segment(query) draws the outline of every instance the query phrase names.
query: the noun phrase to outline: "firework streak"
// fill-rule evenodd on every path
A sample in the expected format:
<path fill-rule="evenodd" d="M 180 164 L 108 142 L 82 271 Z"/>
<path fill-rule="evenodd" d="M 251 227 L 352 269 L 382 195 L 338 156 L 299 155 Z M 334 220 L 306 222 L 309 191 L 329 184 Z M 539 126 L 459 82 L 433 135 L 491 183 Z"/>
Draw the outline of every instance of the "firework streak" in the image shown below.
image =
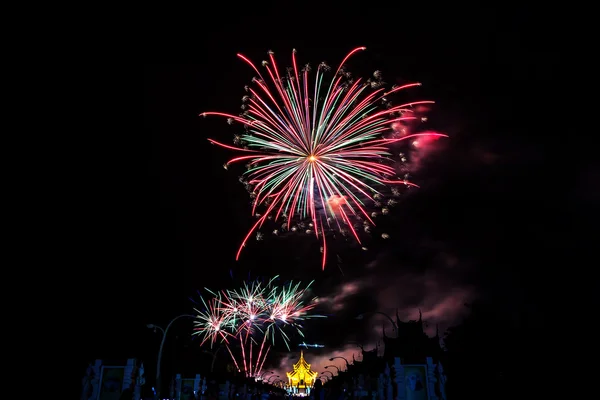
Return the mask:
<path fill-rule="evenodd" d="M 273 284 L 275 277 L 266 284 L 256 281 L 245 285 L 240 289 L 235 291 L 227 290 L 216 293 L 206 289 L 213 297 L 207 302 L 202 298 L 205 311 L 196 310 L 197 316 L 195 322 L 194 334 L 202 337 L 201 345 L 209 341 L 211 346 L 218 342 L 227 347 L 229 353 L 238 371 L 244 371 L 247 376 L 255 377 L 261 374 L 263 364 L 276 337 L 279 335 L 289 350 L 289 338 L 284 329 L 293 328 L 303 337 L 301 322 L 306 319 L 322 316 L 307 314 L 316 306 L 316 298 L 311 299 L 306 305 L 302 300 L 311 284 L 302 289 L 299 283 L 290 282 L 279 287 Z M 239 345 L 241 356 L 236 358 L 233 345 Z"/>
<path fill-rule="evenodd" d="M 420 85 L 416 83 L 393 87 L 388 91 L 384 90 L 379 71 L 375 73 L 375 80 L 352 80 L 343 66 L 352 55 L 367 48 L 361 46 L 351 51 L 343 60 L 330 81 L 325 79 L 325 74 L 330 68 L 323 62 L 317 68 L 314 83 L 309 80 L 310 65 L 299 70 L 296 60 L 296 51 L 292 51 L 292 67 L 282 74 L 277 67 L 273 52 L 269 51 L 269 61 L 263 61 L 264 74 L 245 56 L 238 54 L 240 58 L 252 67 L 258 76 L 253 79 L 253 85 L 245 87 L 248 93 L 244 98 L 243 112 L 239 116 L 217 112 L 204 112 L 202 116 L 216 115 L 227 118 L 229 124 L 240 123 L 245 127 L 245 134 L 235 137 L 235 147 L 209 139 L 215 145 L 245 153 L 228 161 L 226 165 L 237 162 L 245 162 L 248 169 L 245 174 L 253 201 L 252 213 L 259 218 L 244 239 L 236 255 L 237 260 L 249 237 L 269 219 L 286 221 L 288 231 L 293 220 L 310 220 L 310 232 L 322 240 L 322 268 L 325 268 L 327 254 L 326 231 L 348 228 L 360 244 L 361 240 L 351 220 L 358 218 L 374 226 L 366 206 L 385 187 L 392 185 L 418 186 L 397 177 L 389 147 L 393 143 L 420 136 L 447 136 L 439 133 L 420 133 L 387 138 L 383 135 L 391 132 L 391 124 L 417 119 L 413 106 L 434 103 L 433 101 L 416 101 L 392 106 L 387 98 L 392 94 Z"/>

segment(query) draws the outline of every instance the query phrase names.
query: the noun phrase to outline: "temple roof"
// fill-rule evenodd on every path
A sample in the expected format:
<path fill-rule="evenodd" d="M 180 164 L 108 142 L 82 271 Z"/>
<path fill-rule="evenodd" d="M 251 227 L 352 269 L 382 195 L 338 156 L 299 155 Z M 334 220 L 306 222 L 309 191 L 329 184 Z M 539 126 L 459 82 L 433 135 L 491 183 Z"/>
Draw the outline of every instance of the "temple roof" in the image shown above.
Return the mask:
<path fill-rule="evenodd" d="M 288 377 L 292 377 L 298 374 L 304 373 L 308 376 L 315 376 L 318 374 L 315 372 L 311 371 L 311 364 L 307 363 L 303 355 L 303 351 L 301 351 L 300 358 L 298 362 L 293 365 L 293 371 L 287 373 Z"/>
<path fill-rule="evenodd" d="M 293 365 L 294 372 L 295 371 L 301 368 L 306 370 L 310 370 L 311 365 L 305 361 L 303 354 L 303 351 L 301 351 L 300 358 L 298 362 Z"/>

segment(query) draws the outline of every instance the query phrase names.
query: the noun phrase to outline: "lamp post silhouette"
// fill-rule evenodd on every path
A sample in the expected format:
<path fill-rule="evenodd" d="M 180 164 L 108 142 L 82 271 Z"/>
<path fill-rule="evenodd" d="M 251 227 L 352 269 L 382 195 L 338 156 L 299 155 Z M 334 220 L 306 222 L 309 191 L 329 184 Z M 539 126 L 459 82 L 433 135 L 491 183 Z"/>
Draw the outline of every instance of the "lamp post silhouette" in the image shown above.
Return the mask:
<path fill-rule="evenodd" d="M 156 397 L 160 399 L 161 383 L 160 378 L 161 362 L 163 349 L 167 334 L 170 328 L 175 321 L 181 318 L 187 317 L 190 318 L 195 318 L 194 315 L 183 314 L 173 318 L 167 325 L 164 329 L 158 325 L 152 324 L 146 324 L 149 329 L 159 330 L 162 333 L 162 337 L 159 349 L 157 361 L 156 372 Z"/>
<path fill-rule="evenodd" d="M 346 364 L 346 368 L 348 369 L 350 364 L 349 364 L 348 360 L 344 357 L 338 356 L 334 357 L 333 357 L 328 360 L 331 361 L 332 361 L 336 359 L 342 359 L 344 360 Z"/>
<path fill-rule="evenodd" d="M 324 371 L 320 373 L 322 374 L 322 375 L 327 373 L 331 374 L 331 378 L 330 378 L 326 376 L 329 379 L 333 379 L 334 376 L 332 372 L 330 371 Z"/>
<path fill-rule="evenodd" d="M 258 376 L 259 381 L 260 380 L 264 380 L 264 376 L 267 374 L 274 374 L 274 371 L 266 371 L 262 373 Z"/>
<path fill-rule="evenodd" d="M 271 384 L 271 379 L 275 378 L 279 378 L 281 376 L 277 375 L 272 375 L 274 376 L 270 376 L 267 381 L 268 384 Z"/>
<path fill-rule="evenodd" d="M 272 371 L 268 371 L 262 375 L 262 380 L 265 381 L 269 379 L 265 376 L 269 374 L 273 374 L 276 372 Z M 269 378 L 271 378 L 270 376 Z"/>
<path fill-rule="evenodd" d="M 210 371 L 212 373 L 214 369 L 214 366 L 217 356 L 218 353 L 223 346 L 220 346 L 213 352 L 207 350 L 203 350 L 204 353 L 209 354 L 212 356 L 212 359 Z"/>
<path fill-rule="evenodd" d="M 365 316 L 371 314 L 378 314 L 386 317 L 391 323 L 396 334 L 397 337 L 398 335 L 398 328 L 396 324 L 392 318 L 387 314 L 379 311 L 374 311 L 361 314 L 355 317 L 355 319 L 360 320 L 364 319 Z"/>
<path fill-rule="evenodd" d="M 338 367 L 334 365 L 327 365 L 329 366 L 325 366 L 324 368 L 333 367 L 337 369 L 337 372 L 339 376 L 340 371 L 339 367 Z"/>

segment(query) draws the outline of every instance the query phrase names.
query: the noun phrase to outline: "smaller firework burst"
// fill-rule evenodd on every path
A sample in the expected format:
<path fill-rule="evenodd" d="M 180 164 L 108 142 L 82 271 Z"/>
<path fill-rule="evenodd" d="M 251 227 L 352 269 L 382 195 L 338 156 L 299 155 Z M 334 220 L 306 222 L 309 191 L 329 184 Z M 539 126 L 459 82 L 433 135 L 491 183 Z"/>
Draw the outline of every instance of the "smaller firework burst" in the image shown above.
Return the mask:
<path fill-rule="evenodd" d="M 271 305 L 269 309 L 270 313 L 269 317 L 266 321 L 267 325 L 266 335 L 271 337 L 274 343 L 276 331 L 279 332 L 289 349 L 289 338 L 286 334 L 283 329 L 288 326 L 293 327 L 302 336 L 303 334 L 301 322 L 308 317 L 319 317 L 308 313 L 316 306 L 316 298 L 312 298 L 306 303 L 301 300 L 306 297 L 307 291 L 311 287 L 312 282 L 303 289 L 300 288 L 300 283 L 289 282 L 289 284 L 273 288 L 270 294 L 272 301 Z"/>
<path fill-rule="evenodd" d="M 321 316 L 309 314 L 316 304 L 316 297 L 304 302 L 308 290 L 312 283 L 303 288 L 300 283 L 290 282 L 281 286 L 274 285 L 275 277 L 266 284 L 258 281 L 246 283 L 239 290 L 226 290 L 216 293 L 207 289 L 212 297 L 209 301 L 202 300 L 205 311 L 196 310 L 197 316 L 195 323 L 194 334 L 202 338 L 201 345 L 210 341 L 211 348 L 217 342 L 225 345 L 238 370 L 244 369 L 247 376 L 260 373 L 269 350 L 276 337 L 280 336 L 289 350 L 289 337 L 285 330 L 293 329 L 304 337 L 301 322 L 307 319 Z M 236 357 L 232 348 L 233 343 L 240 348 L 241 357 Z"/>
<path fill-rule="evenodd" d="M 229 337 L 232 336 L 231 331 L 234 325 L 232 319 L 228 314 L 221 312 L 220 307 L 221 301 L 219 297 L 214 297 L 207 302 L 203 299 L 201 299 L 206 311 L 194 310 L 197 314 L 194 324 L 195 325 L 194 334 L 202 337 L 201 345 L 210 340 L 211 346 L 218 340 L 225 342 L 227 342 Z"/>

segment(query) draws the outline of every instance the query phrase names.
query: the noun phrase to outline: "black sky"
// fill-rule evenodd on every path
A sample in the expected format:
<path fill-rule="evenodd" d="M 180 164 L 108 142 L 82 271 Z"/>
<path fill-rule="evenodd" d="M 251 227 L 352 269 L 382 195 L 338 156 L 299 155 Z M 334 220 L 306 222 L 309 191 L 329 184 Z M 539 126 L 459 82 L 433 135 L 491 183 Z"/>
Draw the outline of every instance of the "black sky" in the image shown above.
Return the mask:
<path fill-rule="evenodd" d="M 249 276 L 281 275 L 286 279 L 316 279 L 315 292 L 325 298 L 345 283 L 362 279 L 377 283 L 403 276 L 420 277 L 434 275 L 439 289 L 468 287 L 473 296 L 488 296 L 510 304 L 514 297 L 541 307 L 553 290 L 540 282 L 549 266 L 573 252 L 575 240 L 559 240 L 567 231 L 577 237 L 574 220 L 593 173 L 567 186 L 558 182 L 573 178 L 562 168 L 549 168 L 557 158 L 559 128 L 547 114 L 554 95 L 552 84 L 559 76 L 560 48 L 554 45 L 552 29 L 524 8 L 518 12 L 491 7 L 486 11 L 470 9 L 422 10 L 405 8 L 394 10 L 378 9 L 307 20 L 313 13 L 308 9 L 290 17 L 285 7 L 247 9 L 204 19 L 184 33 L 169 35 L 170 41 L 158 41 L 162 49 L 182 49 L 182 56 L 143 65 L 143 125 L 141 138 L 132 139 L 126 131 L 118 141 L 136 144 L 135 159 L 121 171 L 108 164 L 109 174 L 99 183 L 94 204 L 103 205 L 89 210 L 89 234 L 84 249 L 99 272 L 92 282 L 94 318 L 82 323 L 90 344 L 80 355 L 82 365 L 96 358 L 140 357 L 153 364 L 159 340 L 144 326 L 148 323 L 164 324 L 173 316 L 191 311 L 195 291 L 206 286 L 218 289 Z M 207 143 L 207 137 L 228 141 L 236 131 L 222 121 L 199 118 L 200 111 L 214 110 L 236 113 L 253 72 L 234 56 L 240 51 L 259 63 L 271 48 L 282 66 L 287 66 L 292 47 L 303 62 L 337 64 L 350 49 L 365 45 L 369 50 L 352 60 L 350 69 L 364 76 L 379 68 L 388 80 L 423 81 L 424 89 L 414 96 L 432 97 L 438 102 L 429 119 L 435 127 L 451 136 L 416 174 L 424 188 L 407 199 L 388 224 L 391 241 L 377 244 L 368 254 L 340 247 L 344 276 L 333 262 L 325 272 L 320 272 L 318 246 L 303 239 L 254 243 L 245 250 L 242 262 L 234 262 L 235 250 L 250 224 L 248 196 L 234 174 L 221 168 L 230 154 Z M 358 330 L 349 316 L 381 306 L 377 287 L 358 293 L 329 325 L 343 322 Z M 197 353 L 188 337 L 189 323 L 183 322 L 175 328 L 179 349 L 176 356 L 193 366 Z M 309 334 L 314 341 L 342 346 L 343 339 L 333 338 L 320 326 Z M 420 307 L 429 294 L 413 288 L 412 298 L 391 306 Z M 456 269 L 445 268 L 449 259 L 459 260 Z M 577 171 L 577 161 L 570 161 L 570 171 Z M 367 271 L 364 265 L 376 265 L 376 269 Z"/>

